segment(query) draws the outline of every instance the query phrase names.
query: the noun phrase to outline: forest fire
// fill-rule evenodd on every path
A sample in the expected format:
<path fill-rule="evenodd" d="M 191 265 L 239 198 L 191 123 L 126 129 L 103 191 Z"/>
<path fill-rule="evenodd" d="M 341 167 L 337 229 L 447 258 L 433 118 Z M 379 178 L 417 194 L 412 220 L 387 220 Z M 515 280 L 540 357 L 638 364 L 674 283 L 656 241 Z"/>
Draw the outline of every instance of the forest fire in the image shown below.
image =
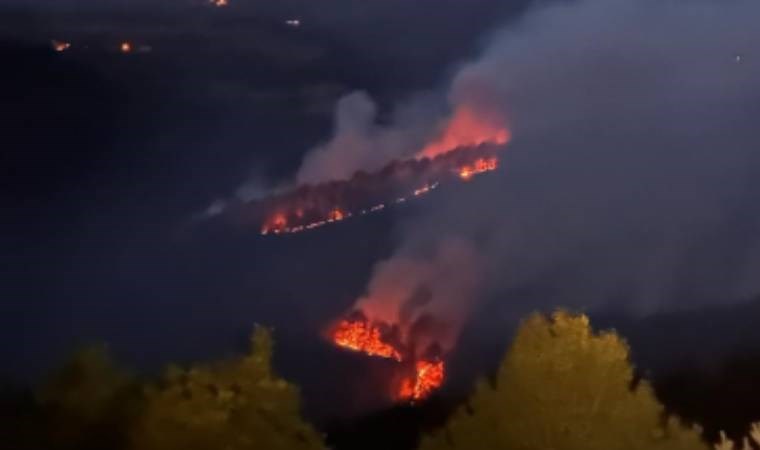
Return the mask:
<path fill-rule="evenodd" d="M 391 334 L 395 328 L 385 324 L 377 325 L 362 317 L 341 320 L 331 335 L 331 340 L 337 346 L 352 351 L 362 353 L 369 356 L 392 359 L 400 363 L 414 362 L 414 370 L 412 375 L 403 378 L 395 396 L 398 401 L 411 401 L 422 400 L 426 398 L 443 384 L 445 377 L 445 366 L 443 361 L 437 359 L 433 360 L 416 360 L 414 354 L 402 345 L 394 345 L 388 342 L 390 339 L 384 340 L 385 335 Z"/>
<path fill-rule="evenodd" d="M 272 196 L 251 202 L 234 204 L 229 209 L 230 216 L 241 225 L 255 224 L 259 226 L 261 235 L 279 235 L 299 233 L 343 221 L 353 217 L 379 212 L 391 205 L 397 205 L 423 197 L 445 183 L 469 181 L 475 176 L 496 170 L 499 165 L 499 153 L 510 140 L 511 135 L 503 120 L 468 106 L 460 106 L 447 121 L 439 136 L 408 159 L 392 161 L 380 169 L 373 172 L 358 171 L 349 179 L 312 184 L 301 185 Z"/>
<path fill-rule="evenodd" d="M 428 195 L 442 184 L 459 180 L 467 181 L 478 175 L 498 169 L 498 147 L 491 145 L 483 145 L 475 148 L 465 148 L 453 151 L 432 159 L 414 160 L 391 163 L 380 171 L 372 174 L 360 173 L 349 180 L 312 186 L 304 186 L 276 197 L 268 198 L 256 204 L 246 205 L 237 210 L 244 222 L 260 220 L 262 235 L 292 234 L 315 229 L 352 218 L 382 211 L 390 204 L 399 204 Z M 263 217 L 254 218 L 263 212 Z"/>

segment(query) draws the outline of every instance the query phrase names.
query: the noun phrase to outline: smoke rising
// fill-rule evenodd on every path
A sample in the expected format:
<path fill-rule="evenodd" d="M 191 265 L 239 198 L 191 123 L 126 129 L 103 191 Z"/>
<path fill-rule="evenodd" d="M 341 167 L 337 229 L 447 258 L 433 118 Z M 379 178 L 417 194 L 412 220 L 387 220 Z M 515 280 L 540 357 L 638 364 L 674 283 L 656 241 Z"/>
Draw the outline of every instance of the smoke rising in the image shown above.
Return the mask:
<path fill-rule="evenodd" d="M 374 172 L 394 161 L 427 158 L 431 159 L 462 147 L 475 147 L 485 144 L 507 145 L 511 137 L 504 110 L 484 101 L 479 101 L 477 95 L 459 95 L 449 99 L 449 114 L 443 114 L 432 96 L 419 95 L 394 112 L 391 123 L 387 125 L 378 124 L 378 114 L 376 106 L 366 93 L 355 92 L 342 98 L 336 107 L 334 135 L 329 142 L 312 150 L 305 156 L 297 177 L 298 185 L 350 179 L 357 171 Z"/>
<path fill-rule="evenodd" d="M 426 119 L 432 114 L 424 110 L 429 108 L 421 98 L 415 102 L 405 105 L 393 114 L 393 125 L 384 126 L 377 123 L 378 115 L 378 107 L 366 92 L 357 91 L 345 96 L 338 101 L 334 117 L 335 127 L 332 138 L 325 144 L 314 149 L 306 155 L 296 177 L 297 184 L 316 184 L 321 182 L 350 179 L 359 169 L 370 172 L 378 170 L 391 161 L 401 159 L 408 159 L 422 146 L 432 122 Z M 424 123 L 419 122 L 420 117 Z"/>
<path fill-rule="evenodd" d="M 414 342 L 416 351 L 423 351 L 433 344 L 441 345 L 444 351 L 452 348 L 468 312 L 467 303 L 461 300 L 476 296 L 482 271 L 478 255 L 469 242 L 456 238 L 443 238 L 435 248 L 429 248 L 422 252 L 411 248 L 400 249 L 393 259 L 377 265 L 374 276 L 369 285 L 367 295 L 358 300 L 356 307 L 374 320 L 401 326 L 403 342 Z"/>
<path fill-rule="evenodd" d="M 411 273 L 425 281 L 434 272 L 453 282 L 471 269 L 468 258 L 440 258 L 438 252 L 414 252 L 421 248 L 445 248 L 453 237 L 479 261 L 485 284 L 482 289 L 433 289 L 424 310 L 448 317 L 463 317 L 479 300 L 500 299 L 503 313 L 516 316 L 533 309 L 563 306 L 584 309 L 612 308 L 640 314 L 713 303 L 739 301 L 759 293 L 760 214 L 756 206 L 760 196 L 757 118 L 760 113 L 760 29 L 754 23 L 760 15 L 760 3 L 753 1 L 693 1 L 587 0 L 536 6 L 516 25 L 497 32 L 480 57 L 456 73 L 449 93 L 450 103 L 474 105 L 479 111 L 497 111 L 509 118 L 514 140 L 503 160 L 505 171 L 451 195 L 437 197 L 423 214 L 398 226 L 403 238 L 397 254 L 377 266 L 368 288 L 370 299 L 383 298 L 402 311 L 399 299 L 410 299 L 419 286 L 410 279 Z"/>

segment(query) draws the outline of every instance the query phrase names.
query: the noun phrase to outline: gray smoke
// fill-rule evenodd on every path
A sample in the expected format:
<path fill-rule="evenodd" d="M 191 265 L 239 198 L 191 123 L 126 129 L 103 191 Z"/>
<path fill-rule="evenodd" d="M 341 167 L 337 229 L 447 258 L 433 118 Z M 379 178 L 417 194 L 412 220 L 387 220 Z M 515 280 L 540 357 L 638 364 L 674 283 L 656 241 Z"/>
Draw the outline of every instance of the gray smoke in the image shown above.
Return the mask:
<path fill-rule="evenodd" d="M 487 297 L 501 302 L 512 314 L 559 305 L 588 310 L 605 307 L 645 314 L 664 309 L 689 308 L 707 303 L 739 301 L 760 293 L 760 177 L 760 133 L 756 124 L 760 113 L 760 26 L 760 2 L 753 0 L 715 1 L 584 0 L 536 6 L 517 24 L 497 32 L 480 57 L 457 72 L 452 84 L 451 99 L 474 98 L 509 111 L 514 140 L 506 152 L 500 174 L 483 178 L 453 194 L 432 196 L 425 213 L 400 225 L 403 240 L 399 254 L 380 264 L 370 285 L 374 290 L 382 275 L 409 258 L 410 251 L 445 245 L 453 236 L 473 247 L 485 270 L 485 287 L 477 294 L 456 299 L 468 308 Z M 435 296 L 426 307 L 448 311 L 451 299 L 441 302 Z M 447 270 L 447 277 L 456 276 L 457 270 Z"/>
<path fill-rule="evenodd" d="M 360 170 L 371 172 L 378 170 L 393 160 L 410 158 L 423 147 L 426 141 L 436 129 L 437 122 L 440 118 L 440 112 L 436 111 L 435 102 L 425 95 L 420 95 L 393 111 L 390 124 L 378 124 L 378 108 L 366 92 L 357 91 L 345 96 L 338 101 L 335 113 L 333 135 L 329 141 L 307 153 L 297 174 L 296 181 L 297 185 L 348 179 Z"/>

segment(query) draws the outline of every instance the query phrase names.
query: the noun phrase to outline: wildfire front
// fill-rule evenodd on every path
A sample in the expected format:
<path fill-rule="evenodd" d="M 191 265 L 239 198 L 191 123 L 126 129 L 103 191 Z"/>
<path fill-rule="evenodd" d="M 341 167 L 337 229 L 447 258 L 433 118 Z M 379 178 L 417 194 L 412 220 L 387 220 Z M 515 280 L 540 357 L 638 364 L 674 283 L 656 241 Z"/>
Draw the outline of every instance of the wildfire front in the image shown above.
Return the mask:
<path fill-rule="evenodd" d="M 371 357 L 377 357 L 395 360 L 399 365 L 400 370 L 408 370 L 411 366 L 410 374 L 403 377 L 398 387 L 394 389 L 393 398 L 397 401 L 413 402 L 425 399 L 442 386 L 445 379 L 445 364 L 443 360 L 437 357 L 433 358 L 417 358 L 412 347 L 403 343 L 403 338 L 398 326 L 384 323 L 374 323 L 369 320 L 360 312 L 355 312 L 347 318 L 340 321 L 330 334 L 330 338 L 333 344 L 347 350 L 361 353 Z"/>
<path fill-rule="evenodd" d="M 441 184 L 459 181 L 469 181 L 475 176 L 497 170 L 500 147 L 492 144 L 485 144 L 478 147 L 460 149 L 429 159 L 414 160 L 392 163 L 376 173 L 358 173 L 349 180 L 332 182 L 311 186 L 302 186 L 294 190 L 253 202 L 239 204 L 229 210 L 232 220 L 243 225 L 252 224 L 258 225 L 262 235 L 280 235 L 297 233 L 344 221 L 351 218 L 379 212 L 394 204 L 401 204 L 413 199 L 423 198 L 438 188 Z"/>

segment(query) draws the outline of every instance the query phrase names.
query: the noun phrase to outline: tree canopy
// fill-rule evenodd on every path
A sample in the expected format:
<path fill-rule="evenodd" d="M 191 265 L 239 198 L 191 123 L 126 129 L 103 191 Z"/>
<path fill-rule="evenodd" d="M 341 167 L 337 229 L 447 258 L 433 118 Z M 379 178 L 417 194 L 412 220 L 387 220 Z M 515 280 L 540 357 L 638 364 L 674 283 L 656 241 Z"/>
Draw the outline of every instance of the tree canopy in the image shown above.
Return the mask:
<path fill-rule="evenodd" d="M 142 408 L 141 387 L 137 380 L 113 361 L 105 345 L 92 345 L 77 351 L 56 371 L 40 389 L 37 396 L 40 407 L 44 413 L 42 420 L 47 432 L 40 434 L 49 441 L 44 445 L 48 448 L 81 449 L 124 448 L 127 431 Z"/>
<path fill-rule="evenodd" d="M 448 449 L 570 450 L 651 449 L 706 449 L 698 429 L 686 428 L 673 418 L 666 418 L 664 409 L 658 402 L 648 382 L 635 380 L 628 347 L 615 332 L 593 333 L 587 317 L 560 311 L 549 317 L 535 313 L 523 322 L 509 351 L 499 370 L 494 383 L 481 381 L 467 405 L 459 409 L 444 428 L 424 438 L 421 450 Z"/>
<path fill-rule="evenodd" d="M 5 442 L 15 449 L 88 450 L 250 450 L 325 449 L 323 437 L 301 417 L 299 390 L 278 376 L 272 368 L 273 342 L 269 330 L 257 327 L 252 335 L 250 351 L 242 357 L 184 368 L 170 366 L 158 382 L 149 384 L 135 378 L 114 363 L 105 346 L 90 346 L 74 354 L 34 395 L 7 393 L 0 415 L 7 430 Z M 593 333 L 587 317 L 560 311 L 549 317 L 535 313 L 523 322 L 493 381 L 480 381 L 469 401 L 455 412 L 444 427 L 423 438 L 420 450 L 468 449 L 511 450 L 705 450 L 709 448 L 700 438 L 700 429 L 684 426 L 677 418 L 669 417 L 647 381 L 636 379 L 626 343 L 614 332 Z M 716 449 L 752 448 L 751 441 L 760 445 L 760 423 L 743 442 L 732 442 L 724 434 Z M 396 422 L 388 428 L 388 433 L 399 432 Z"/>
<path fill-rule="evenodd" d="M 296 387 L 277 377 L 273 372 L 271 364 L 273 342 L 268 330 L 257 327 L 251 338 L 251 352 L 242 358 L 212 365 L 195 367 L 188 370 L 172 367 L 167 370 L 162 383 L 147 389 L 147 408 L 133 435 L 133 448 L 141 450 L 199 450 L 220 449 L 227 450 L 250 449 L 323 449 L 322 438 L 313 428 L 301 419 L 299 393 Z"/>

